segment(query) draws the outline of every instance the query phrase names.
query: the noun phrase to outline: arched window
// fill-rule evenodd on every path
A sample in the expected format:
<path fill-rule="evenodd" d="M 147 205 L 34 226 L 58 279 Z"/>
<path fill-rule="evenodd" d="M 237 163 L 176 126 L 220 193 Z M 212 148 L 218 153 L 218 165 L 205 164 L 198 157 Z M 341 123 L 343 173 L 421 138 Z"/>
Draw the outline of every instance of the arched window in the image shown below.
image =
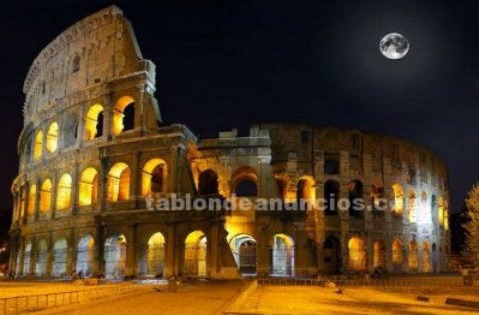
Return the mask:
<path fill-rule="evenodd" d="M 108 187 L 107 200 L 111 202 L 124 201 L 129 199 L 130 189 L 130 183 L 131 171 L 127 164 L 123 163 L 115 163 L 110 170 L 108 176 Z"/>
<path fill-rule="evenodd" d="M 217 173 L 210 169 L 209 169 L 200 173 L 198 183 L 198 190 L 200 195 L 218 195 L 218 177 Z"/>
<path fill-rule="evenodd" d="M 340 242 L 338 238 L 334 236 L 330 235 L 326 239 L 324 243 L 324 266 L 325 274 L 336 274 L 340 272 L 341 262 L 341 257 Z"/>
<path fill-rule="evenodd" d="M 438 222 L 440 226 L 444 226 L 445 210 L 444 199 L 441 197 L 439 197 L 438 202 Z"/>
<path fill-rule="evenodd" d="M 394 213 L 398 215 L 402 215 L 404 210 L 404 196 L 402 187 L 398 184 L 394 184 L 392 187 L 394 196 Z"/>
<path fill-rule="evenodd" d="M 39 209 L 41 213 L 45 213 L 51 211 L 51 204 L 52 184 L 51 180 L 47 179 L 42 183 L 42 185 L 40 191 Z"/>
<path fill-rule="evenodd" d="M 392 245 L 392 261 L 394 265 L 401 265 L 403 262 L 403 246 L 402 242 L 398 239 L 395 239 Z"/>
<path fill-rule="evenodd" d="M 151 194 L 163 193 L 166 192 L 167 178 L 167 166 L 165 161 L 159 158 L 150 160 L 146 163 L 143 169 L 142 176 L 142 195 L 145 197 Z"/>
<path fill-rule="evenodd" d="M 35 138 L 34 149 L 34 160 L 38 160 L 42 157 L 43 143 L 43 133 L 42 131 L 38 131 Z"/>
<path fill-rule="evenodd" d="M 68 244 L 66 239 L 65 238 L 61 238 L 54 242 L 53 261 L 53 273 L 52 271 L 53 276 L 62 276 L 66 274 L 67 264 L 68 248 Z"/>
<path fill-rule="evenodd" d="M 408 266 L 410 271 L 418 271 L 419 265 L 418 249 L 417 242 L 414 240 L 409 243 Z"/>
<path fill-rule="evenodd" d="M 124 96 L 118 100 L 114 107 L 113 122 L 112 131 L 113 135 L 117 135 L 122 132 L 134 129 L 135 125 L 134 126 L 135 108 L 135 101 L 132 97 L 128 96 Z"/>
<path fill-rule="evenodd" d="M 85 206 L 97 203 L 98 193 L 98 183 L 99 185 L 98 177 L 98 173 L 96 169 L 90 167 L 84 170 L 81 175 L 80 179 L 79 188 L 79 202 L 80 206 Z"/>
<path fill-rule="evenodd" d="M 142 255 L 140 263 L 140 275 L 146 275 L 153 276 L 156 278 L 162 278 L 164 274 L 165 256 L 165 238 L 161 232 L 157 232 L 151 236 L 148 242 L 147 246 L 146 251 L 142 252 Z"/>
<path fill-rule="evenodd" d="M 366 270 L 366 253 L 364 244 L 363 240 L 357 237 L 352 237 L 348 243 L 349 257 L 349 271 L 362 271 Z"/>
<path fill-rule="evenodd" d="M 239 197 L 254 197 L 258 195 L 257 176 L 255 170 L 251 167 L 247 166 L 243 166 L 236 170 L 233 175 L 231 180 L 234 193 Z"/>
<path fill-rule="evenodd" d="M 104 247 L 105 275 L 107 279 L 117 279 L 122 278 L 125 274 L 126 267 L 127 247 L 127 242 L 125 236 L 116 234 L 107 238 L 105 242 Z"/>
<path fill-rule="evenodd" d="M 257 256 L 256 240 L 252 236 L 245 234 L 239 234 L 231 239 L 230 243 L 230 247 L 233 253 L 234 258 L 237 266 L 241 274 L 256 274 Z"/>
<path fill-rule="evenodd" d="M 99 104 L 95 104 L 90 107 L 86 115 L 85 120 L 85 127 L 84 136 L 86 141 L 90 141 L 102 136 L 103 134 L 103 123 L 104 118 L 103 114 L 104 110 L 103 106 Z"/>
<path fill-rule="evenodd" d="M 94 252 L 95 240 L 91 235 L 87 235 L 81 239 L 78 243 L 77 252 L 77 260 L 76 271 L 83 274 L 85 276 L 91 275 L 94 271 Z"/>
<path fill-rule="evenodd" d="M 349 183 L 349 199 L 350 203 L 349 214 L 352 216 L 359 217 L 363 215 L 364 211 L 363 187 L 363 186 L 362 182 L 358 180 L 355 180 Z"/>
<path fill-rule="evenodd" d="M 52 153 L 56 151 L 58 147 L 59 128 L 57 123 L 53 122 L 50 126 L 48 130 L 46 143 L 46 147 L 49 152 Z"/>
<path fill-rule="evenodd" d="M 72 182 L 72 178 L 69 174 L 65 174 L 63 175 L 62 175 L 58 183 L 57 194 L 57 199 L 56 208 L 59 210 L 67 209 L 71 206 L 71 202 Z"/>
<path fill-rule="evenodd" d="M 338 182 L 334 180 L 329 180 L 325 182 L 324 187 L 325 210 L 325 214 L 328 215 L 336 215 L 339 213 L 338 204 L 339 192 L 340 186 Z"/>
<path fill-rule="evenodd" d="M 411 222 L 416 222 L 416 196 L 415 192 L 411 189 L 409 190 L 408 201 L 409 220 Z"/>
<path fill-rule="evenodd" d="M 311 206 L 312 205 L 316 199 L 315 182 L 311 177 L 304 177 L 299 180 L 299 181 L 297 185 L 297 198 L 296 198 L 299 203 L 307 204 L 308 202 Z"/>
<path fill-rule="evenodd" d="M 37 191 L 37 186 L 34 184 L 30 186 L 28 202 L 28 208 L 27 213 L 28 211 L 28 216 L 30 217 L 34 216 L 35 212 L 36 195 Z"/>
<path fill-rule="evenodd" d="M 35 275 L 40 276 L 44 275 L 45 274 L 47 270 L 48 250 L 48 245 L 46 240 L 45 239 L 41 239 L 38 243 L 37 245 L 36 256 Z"/>
<path fill-rule="evenodd" d="M 293 276 L 295 267 L 295 248 L 294 239 L 288 235 L 282 234 L 276 234 L 273 238 L 272 254 L 271 259 L 271 275 L 289 276 Z"/>
<path fill-rule="evenodd" d="M 195 231 L 190 233 L 185 240 L 185 246 L 184 269 L 184 274 L 188 276 L 207 276 L 207 239 L 205 235 L 202 231 Z"/>
<path fill-rule="evenodd" d="M 431 255 L 430 244 L 428 241 L 424 241 L 422 245 L 422 272 L 427 273 L 433 272 L 432 271 L 432 262 Z"/>
<path fill-rule="evenodd" d="M 373 247 L 373 265 L 375 268 L 378 267 L 385 267 L 385 246 L 384 241 L 380 240 L 378 240 L 374 242 Z"/>

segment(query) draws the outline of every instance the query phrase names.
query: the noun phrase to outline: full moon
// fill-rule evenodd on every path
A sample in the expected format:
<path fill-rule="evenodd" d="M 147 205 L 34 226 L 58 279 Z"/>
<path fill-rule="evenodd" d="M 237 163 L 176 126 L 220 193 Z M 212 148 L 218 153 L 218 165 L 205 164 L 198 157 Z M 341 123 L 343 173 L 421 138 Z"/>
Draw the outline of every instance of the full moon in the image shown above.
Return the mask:
<path fill-rule="evenodd" d="M 404 57 L 408 53 L 409 49 L 409 43 L 407 39 L 402 35 L 398 33 L 390 33 L 383 37 L 379 43 L 379 47 L 381 52 L 386 58 L 394 60 L 400 59 Z"/>

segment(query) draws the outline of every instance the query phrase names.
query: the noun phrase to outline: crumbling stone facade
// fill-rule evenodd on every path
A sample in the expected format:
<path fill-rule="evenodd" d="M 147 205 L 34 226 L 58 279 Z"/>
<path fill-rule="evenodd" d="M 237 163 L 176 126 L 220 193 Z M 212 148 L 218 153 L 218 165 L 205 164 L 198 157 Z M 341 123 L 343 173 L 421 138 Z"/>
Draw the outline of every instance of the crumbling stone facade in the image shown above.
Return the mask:
<path fill-rule="evenodd" d="M 111 279 L 127 276 L 146 277 L 193 276 L 219 278 L 234 278 L 244 274 L 291 276 L 343 273 L 370 273 L 379 266 L 396 273 L 443 272 L 447 270 L 449 253 L 448 200 L 447 171 L 442 162 L 429 151 L 402 140 L 358 131 L 295 125 L 272 124 L 253 126 L 247 136 L 239 136 L 235 130 L 220 133 L 219 138 L 199 140 L 185 125 L 163 125 L 155 95 L 155 65 L 150 61 L 143 59 L 130 24 L 117 7 L 110 7 L 90 16 L 70 27 L 45 48 L 35 60 L 25 82 L 24 128 L 19 139 L 20 170 L 12 186 L 15 204 L 11 233 L 12 241 L 11 270 L 16 276 L 59 277 L 76 271 L 88 275 L 101 272 Z M 283 206 L 292 206 L 302 199 L 313 201 L 322 196 L 331 201 L 324 211 L 315 205 L 307 211 L 284 210 L 280 211 L 233 211 L 223 208 L 218 211 L 155 211 L 149 207 L 153 201 L 174 195 L 199 200 L 246 198 L 253 202 L 261 198 L 280 200 Z M 367 210 L 360 212 L 339 207 L 341 200 L 351 200 L 365 199 Z M 383 199 L 388 201 L 384 211 L 379 209 Z"/>

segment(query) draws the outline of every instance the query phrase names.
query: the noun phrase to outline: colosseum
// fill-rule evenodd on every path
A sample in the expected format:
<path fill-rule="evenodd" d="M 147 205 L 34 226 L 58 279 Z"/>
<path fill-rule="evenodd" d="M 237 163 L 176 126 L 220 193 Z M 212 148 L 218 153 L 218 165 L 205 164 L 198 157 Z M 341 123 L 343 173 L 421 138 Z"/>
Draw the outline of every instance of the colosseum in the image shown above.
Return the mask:
<path fill-rule="evenodd" d="M 450 249 L 448 219 L 449 203 L 446 167 L 433 153 L 409 142 L 378 134 L 305 125 L 265 124 L 252 126 L 247 135 L 240 135 L 236 129 L 220 132 L 217 138 L 200 139 L 184 125 L 163 123 L 155 94 L 155 64 L 143 58 L 130 23 L 119 8 L 112 6 L 85 18 L 67 29 L 42 50 L 31 66 L 25 81 L 24 127 L 18 142 L 20 162 L 18 177 L 13 182 L 14 216 L 11 229 L 12 247 L 10 269 L 16 277 L 66 277 L 76 272 L 87 276 L 101 274 L 110 279 L 129 278 L 207 277 L 213 279 L 233 279 L 243 275 L 298 277 L 334 274 L 367 274 L 380 267 L 390 273 L 437 273 L 447 271 Z M 226 208 L 161 211 L 151 206 L 155 201 L 173 196 L 182 197 L 190 196 L 195 201 L 245 199 L 279 200 L 285 205 L 293 205 L 300 200 L 315 200 L 321 196 L 330 201 L 324 209 L 310 208 L 305 210 L 258 211 L 254 205 L 245 211 L 233 211 Z M 365 200 L 365 211 L 335 206 L 339 201 Z"/>

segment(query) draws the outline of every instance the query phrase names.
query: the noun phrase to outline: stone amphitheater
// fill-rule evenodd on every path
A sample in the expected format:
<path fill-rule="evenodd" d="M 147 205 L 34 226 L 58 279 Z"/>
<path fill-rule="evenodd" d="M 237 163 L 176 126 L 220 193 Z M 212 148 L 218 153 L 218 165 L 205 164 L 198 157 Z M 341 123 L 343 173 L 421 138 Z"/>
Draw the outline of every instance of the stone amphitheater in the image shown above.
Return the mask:
<path fill-rule="evenodd" d="M 218 138 L 200 139 L 183 124 L 163 124 L 155 94 L 155 64 L 143 58 L 131 25 L 119 8 L 113 6 L 89 16 L 70 27 L 43 49 L 33 63 L 25 81 L 24 127 L 18 142 L 20 162 L 18 177 L 13 182 L 14 216 L 11 228 L 12 248 L 10 269 L 16 277 L 66 277 L 76 272 L 88 277 L 100 274 L 112 279 L 128 277 L 149 278 L 188 277 L 237 278 L 243 275 L 297 277 L 336 274 L 372 273 L 379 267 L 390 273 L 437 273 L 447 271 L 450 251 L 448 216 L 448 181 L 446 167 L 432 152 L 406 141 L 378 134 L 305 125 L 269 124 L 251 126 L 248 135 L 241 135 L 234 129 L 219 133 Z M 263 198 L 281 201 L 285 206 L 322 197 L 331 202 L 320 210 L 314 206 L 306 210 L 256 211 L 254 205 L 245 211 L 234 211 L 230 209 L 162 211 L 149 207 L 153 201 L 174 196 L 190 196 L 195 200 L 232 200 L 233 196 L 253 201 Z M 343 201 L 364 200 L 366 207 L 363 211 L 338 206 Z"/>

